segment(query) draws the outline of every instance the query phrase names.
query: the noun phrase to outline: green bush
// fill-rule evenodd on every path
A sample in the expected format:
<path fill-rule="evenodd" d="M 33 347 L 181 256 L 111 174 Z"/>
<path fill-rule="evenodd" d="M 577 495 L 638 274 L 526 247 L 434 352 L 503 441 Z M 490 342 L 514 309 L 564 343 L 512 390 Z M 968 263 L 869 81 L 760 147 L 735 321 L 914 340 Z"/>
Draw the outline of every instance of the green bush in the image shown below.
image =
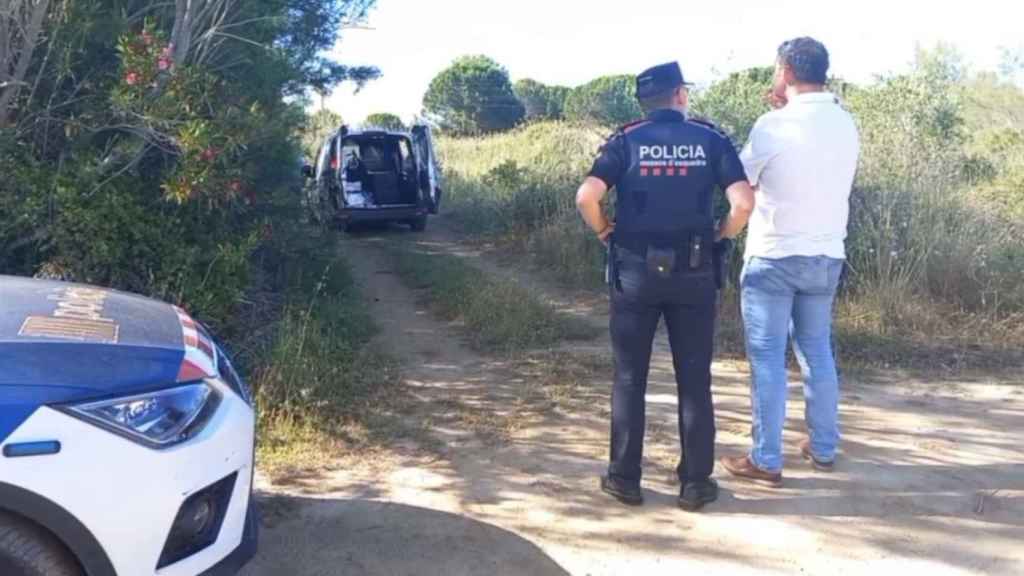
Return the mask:
<path fill-rule="evenodd" d="M 442 138 L 439 142 L 439 153 L 446 168 L 449 212 L 466 230 L 522 239 L 539 264 L 558 270 L 563 279 L 576 284 L 589 284 L 600 278 L 604 252 L 577 216 L 574 197 L 582 175 L 588 170 L 595 154 L 604 139 L 602 129 L 574 126 L 561 122 L 539 122 L 508 133 L 485 138 L 458 139 Z"/>
<path fill-rule="evenodd" d="M 643 113 L 635 97 L 635 81 L 633 76 L 627 75 L 601 77 L 572 90 L 565 102 L 565 116 L 569 121 L 595 123 L 606 126 L 615 126 L 625 124 L 642 117 Z"/>
<path fill-rule="evenodd" d="M 49 197 L 37 191 L 44 189 L 48 181 L 44 167 L 33 157 L 29 148 L 14 139 L 13 135 L 0 129 L 0 183 L 0 273 L 32 275 L 43 256 L 43 247 L 40 242 L 40 230 L 48 221 L 50 210 Z"/>
<path fill-rule="evenodd" d="M 542 122 L 529 125 L 508 133 L 486 138 L 456 139 L 440 138 L 439 155 L 446 168 L 447 201 L 457 219 L 476 229 L 502 233 L 528 233 L 545 225 L 560 214 L 575 213 L 574 196 L 580 174 L 588 169 L 594 153 L 603 141 L 600 130 L 586 128 L 576 128 L 562 122 Z"/>
<path fill-rule="evenodd" d="M 742 145 L 746 140 L 757 119 L 770 110 L 763 97 L 770 88 L 774 72 L 773 67 L 760 67 L 734 73 L 702 90 L 694 92 L 691 103 L 691 109 L 694 114 L 711 120 L 728 134 L 738 145 Z"/>
<path fill-rule="evenodd" d="M 431 81 L 423 100 L 424 112 L 444 131 L 454 135 L 484 134 L 512 128 L 522 120 L 524 115 L 524 106 L 516 97 L 507 71 L 492 59 L 481 55 L 458 58 L 451 66 L 440 73 Z"/>
<path fill-rule="evenodd" d="M 564 112 L 565 104 L 571 89 L 561 86 L 549 86 L 530 79 L 523 79 L 516 82 L 514 86 L 514 91 L 517 97 L 524 104 L 525 116 L 526 121 L 559 120 L 564 119 Z"/>
<path fill-rule="evenodd" d="M 861 127 L 862 157 L 852 204 L 849 258 L 855 290 L 872 293 L 883 302 L 882 330 L 908 328 L 901 310 L 907 299 L 921 296 L 965 311 L 995 315 L 1024 308 L 1024 297 L 1019 288 L 1024 277 L 1018 265 L 1024 254 L 1024 243 L 1006 216 L 994 212 L 990 203 L 979 203 L 970 188 L 977 186 L 966 167 L 971 165 L 962 113 L 963 100 L 959 85 L 947 73 L 926 66 L 911 75 L 889 78 L 876 85 L 851 92 L 849 104 Z"/>
<path fill-rule="evenodd" d="M 335 40 L 343 19 L 362 16 L 371 2 L 360 0 L 286 4 L 273 0 L 227 4 L 222 11 L 199 11 L 193 19 L 191 52 L 180 55 L 171 45 L 176 3 L 156 3 L 141 11 L 104 2 L 67 2 L 46 17 L 25 78 L 32 91 L 22 91 L 0 144 L 0 273 L 38 274 L 126 289 L 181 304 L 226 336 L 253 277 L 251 256 L 279 223 L 278 194 L 297 204 L 299 142 L 298 133 L 303 124 L 306 87 L 328 88 L 345 79 L 366 80 L 376 73 L 370 68 L 348 68 L 321 55 Z M 21 11 L 0 14 L 6 25 L 17 24 Z M 211 40 L 218 26 L 235 30 L 229 37 Z"/>

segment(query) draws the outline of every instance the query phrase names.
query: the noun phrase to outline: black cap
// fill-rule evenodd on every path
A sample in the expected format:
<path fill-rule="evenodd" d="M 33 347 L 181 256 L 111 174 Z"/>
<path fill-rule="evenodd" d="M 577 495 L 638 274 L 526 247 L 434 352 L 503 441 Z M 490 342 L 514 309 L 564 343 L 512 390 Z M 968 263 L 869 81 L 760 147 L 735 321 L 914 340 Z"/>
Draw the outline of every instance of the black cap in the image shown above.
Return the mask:
<path fill-rule="evenodd" d="M 671 62 L 649 68 L 636 77 L 636 98 L 645 98 L 669 91 L 678 87 L 690 84 L 685 81 L 681 70 L 677 62 Z"/>

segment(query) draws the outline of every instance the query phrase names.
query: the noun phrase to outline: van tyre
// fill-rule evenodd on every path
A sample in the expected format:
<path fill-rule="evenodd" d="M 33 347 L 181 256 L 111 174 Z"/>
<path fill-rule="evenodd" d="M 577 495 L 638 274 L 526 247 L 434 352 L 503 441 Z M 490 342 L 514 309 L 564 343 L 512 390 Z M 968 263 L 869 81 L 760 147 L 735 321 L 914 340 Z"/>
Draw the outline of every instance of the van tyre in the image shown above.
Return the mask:
<path fill-rule="evenodd" d="M 408 221 L 413 231 L 417 232 L 421 232 L 425 231 L 427 224 L 427 215 L 423 215 Z"/>
<path fill-rule="evenodd" d="M 0 511 L 0 574 L 7 576 L 83 576 L 83 572 L 67 548 L 46 530 L 18 516 Z"/>

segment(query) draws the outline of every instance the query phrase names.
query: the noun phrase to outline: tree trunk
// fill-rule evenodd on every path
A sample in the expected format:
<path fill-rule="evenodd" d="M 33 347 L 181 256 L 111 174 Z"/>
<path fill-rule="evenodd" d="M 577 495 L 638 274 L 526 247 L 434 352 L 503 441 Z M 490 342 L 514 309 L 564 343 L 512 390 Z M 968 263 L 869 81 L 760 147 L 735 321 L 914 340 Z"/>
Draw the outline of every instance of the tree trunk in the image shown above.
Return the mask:
<path fill-rule="evenodd" d="M 44 20 L 49 10 L 50 0 L 14 0 L 8 3 L 8 8 L 0 15 L 0 19 L 3 23 L 0 28 L 4 33 L 0 38 L 0 44 L 4 44 L 0 51 L 0 128 L 8 127 L 12 116 L 12 106 L 25 83 L 24 79 L 32 60 L 42 29 Z M 16 36 L 20 37 L 20 45 L 15 45 Z"/>
<path fill-rule="evenodd" d="M 191 46 L 193 25 L 199 6 L 204 0 L 176 0 L 175 20 L 172 30 L 170 41 L 173 46 L 173 58 L 176 63 L 184 63 Z"/>

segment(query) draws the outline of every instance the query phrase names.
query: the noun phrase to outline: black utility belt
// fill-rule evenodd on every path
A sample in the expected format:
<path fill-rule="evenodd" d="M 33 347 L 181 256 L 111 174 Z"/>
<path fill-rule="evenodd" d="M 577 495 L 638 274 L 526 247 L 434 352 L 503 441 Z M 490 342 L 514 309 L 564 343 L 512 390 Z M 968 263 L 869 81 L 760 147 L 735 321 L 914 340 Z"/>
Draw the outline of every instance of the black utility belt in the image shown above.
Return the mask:
<path fill-rule="evenodd" d="M 631 240 L 627 238 L 614 238 L 615 249 L 626 259 L 645 262 L 648 273 L 654 276 L 666 278 L 679 273 L 692 273 L 711 270 L 712 258 L 713 233 L 694 233 L 685 241 L 662 244 L 655 244 L 644 241 Z"/>

